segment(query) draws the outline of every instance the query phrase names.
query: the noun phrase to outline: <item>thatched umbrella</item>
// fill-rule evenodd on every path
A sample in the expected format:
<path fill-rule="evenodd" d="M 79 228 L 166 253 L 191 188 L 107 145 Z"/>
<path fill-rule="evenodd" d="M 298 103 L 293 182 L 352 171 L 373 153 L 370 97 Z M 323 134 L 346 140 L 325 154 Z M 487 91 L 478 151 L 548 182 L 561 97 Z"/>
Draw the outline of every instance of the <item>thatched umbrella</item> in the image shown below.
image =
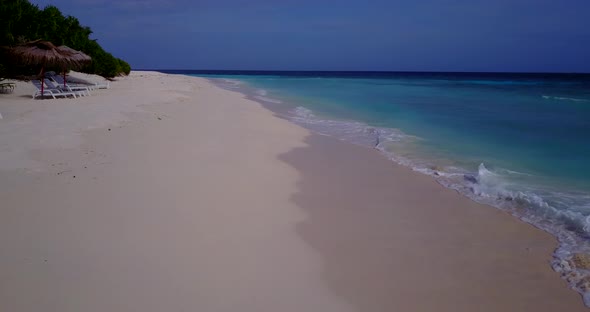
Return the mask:
<path fill-rule="evenodd" d="M 10 49 L 10 53 L 26 65 L 41 65 L 42 93 L 43 95 L 44 81 L 44 71 L 46 66 L 57 66 L 61 67 L 74 66 L 79 66 L 79 62 L 73 56 L 73 55 L 65 51 L 61 51 L 49 41 L 37 40 L 29 42 L 14 47 Z"/>
<path fill-rule="evenodd" d="M 75 66 L 79 67 L 89 63 L 92 61 L 92 58 L 86 54 L 80 51 L 76 50 L 64 45 L 60 46 L 56 49 L 64 54 L 70 55 L 71 58 L 76 61 L 77 64 Z M 64 87 L 66 87 L 66 69 L 67 69 L 64 65 L 63 69 L 64 83 Z"/>

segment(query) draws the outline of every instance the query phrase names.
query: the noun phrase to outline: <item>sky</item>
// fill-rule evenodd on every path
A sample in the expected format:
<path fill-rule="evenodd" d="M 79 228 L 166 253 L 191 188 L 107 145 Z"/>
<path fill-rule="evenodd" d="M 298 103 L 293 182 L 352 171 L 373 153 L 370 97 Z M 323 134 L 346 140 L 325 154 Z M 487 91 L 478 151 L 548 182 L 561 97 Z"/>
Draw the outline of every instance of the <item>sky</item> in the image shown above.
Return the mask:
<path fill-rule="evenodd" d="M 94 30 L 93 36 L 108 52 L 129 62 L 134 69 L 272 70 L 456 71 L 529 72 L 590 72 L 590 1 L 584 0 L 311 0 L 30 0 L 40 7 L 55 5 L 65 14 L 77 17 L 82 24 Z"/>

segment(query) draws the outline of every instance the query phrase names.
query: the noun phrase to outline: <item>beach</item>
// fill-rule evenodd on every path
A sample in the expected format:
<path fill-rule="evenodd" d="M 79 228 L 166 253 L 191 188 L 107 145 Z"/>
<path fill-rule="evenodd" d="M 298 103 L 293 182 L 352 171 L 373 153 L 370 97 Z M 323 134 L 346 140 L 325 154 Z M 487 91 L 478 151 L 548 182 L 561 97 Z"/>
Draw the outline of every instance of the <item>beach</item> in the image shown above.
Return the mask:
<path fill-rule="evenodd" d="M 432 178 L 391 162 L 377 151 L 316 134 L 278 116 L 242 94 L 218 88 L 206 79 L 136 70 L 127 77 L 116 79 L 107 90 L 94 90 L 91 96 L 75 99 L 31 100 L 32 87 L 20 82 L 13 94 L 0 94 L 0 200 L 0 311 L 473 311 L 587 311 L 581 299 L 549 265 L 556 242 L 552 236 L 497 209 L 477 203 L 437 183 Z"/>

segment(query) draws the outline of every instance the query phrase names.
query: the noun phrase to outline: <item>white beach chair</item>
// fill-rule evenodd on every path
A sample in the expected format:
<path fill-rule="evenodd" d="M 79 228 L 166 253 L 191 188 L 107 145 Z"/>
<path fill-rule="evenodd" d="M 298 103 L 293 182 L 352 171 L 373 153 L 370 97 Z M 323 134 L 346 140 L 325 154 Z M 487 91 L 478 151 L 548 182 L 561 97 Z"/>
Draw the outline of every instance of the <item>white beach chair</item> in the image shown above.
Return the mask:
<path fill-rule="evenodd" d="M 107 83 L 96 83 L 95 81 L 94 85 L 96 88 L 101 89 L 110 89 L 110 82 L 108 81 L 105 82 Z"/>
<path fill-rule="evenodd" d="M 66 89 L 68 86 L 73 89 L 84 88 L 88 90 L 94 90 L 98 87 L 94 84 L 75 83 L 71 83 L 64 80 L 63 76 L 59 75 L 54 75 L 56 76 L 51 77 L 56 83 L 62 87 L 63 87 L 65 81 Z"/>
<path fill-rule="evenodd" d="M 106 80 L 106 83 L 90 82 L 86 81 L 82 84 L 70 84 L 73 86 L 83 86 L 89 88 L 90 90 L 99 89 L 109 89 L 110 87 L 110 82 Z M 60 75 L 58 75 L 54 72 L 46 72 L 46 77 L 50 78 L 59 83 L 63 86 L 63 77 Z"/>
<path fill-rule="evenodd" d="M 60 81 L 59 76 L 54 76 L 49 79 L 45 81 L 48 86 L 53 89 L 57 88 L 63 91 L 73 92 L 77 92 L 82 96 L 90 96 L 90 90 L 88 87 L 84 86 L 70 86 L 70 85 L 66 83 L 64 88 L 63 79 L 62 77 L 61 82 L 60 84 Z"/>
<path fill-rule="evenodd" d="M 45 88 L 44 89 L 42 93 L 41 89 L 42 89 L 41 85 L 41 81 L 37 80 L 32 80 L 33 85 L 38 89 L 32 95 L 33 99 L 34 99 L 40 96 L 42 97 L 45 96 L 50 96 L 54 98 L 55 99 L 58 97 L 66 97 L 70 96 L 74 98 L 76 98 L 76 93 L 74 92 L 66 92 L 59 89 Z"/>

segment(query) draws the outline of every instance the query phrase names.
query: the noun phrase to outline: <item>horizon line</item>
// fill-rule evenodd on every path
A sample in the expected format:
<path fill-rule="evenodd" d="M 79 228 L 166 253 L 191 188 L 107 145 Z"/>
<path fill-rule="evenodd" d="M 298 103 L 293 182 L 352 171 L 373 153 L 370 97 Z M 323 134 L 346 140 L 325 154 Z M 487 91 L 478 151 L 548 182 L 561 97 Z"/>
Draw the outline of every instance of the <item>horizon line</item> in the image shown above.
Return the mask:
<path fill-rule="evenodd" d="M 590 75 L 590 72 L 545 72 L 541 71 L 535 72 L 501 71 L 424 71 L 416 70 L 412 71 L 396 70 L 275 70 L 263 69 L 265 70 L 255 69 L 164 69 L 143 68 L 139 69 L 131 69 L 137 71 L 184 71 L 207 72 L 287 72 L 310 73 L 447 73 L 470 74 L 551 74 L 574 75 Z"/>

